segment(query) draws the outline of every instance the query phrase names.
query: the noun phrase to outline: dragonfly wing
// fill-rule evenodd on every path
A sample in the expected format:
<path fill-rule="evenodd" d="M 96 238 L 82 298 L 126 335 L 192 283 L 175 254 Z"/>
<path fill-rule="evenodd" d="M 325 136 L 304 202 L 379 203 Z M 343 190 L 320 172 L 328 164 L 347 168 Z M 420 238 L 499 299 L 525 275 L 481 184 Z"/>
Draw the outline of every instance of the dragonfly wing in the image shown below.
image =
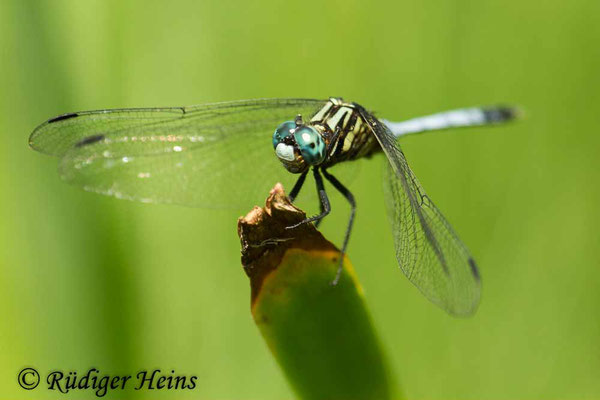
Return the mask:
<path fill-rule="evenodd" d="M 131 200 L 221 208 L 239 205 L 244 206 L 263 198 L 277 181 L 290 188 L 297 176 L 287 172 L 275 156 L 271 142 L 272 133 L 281 122 L 294 119 L 297 114 L 312 115 L 324 104 L 324 100 L 296 99 L 267 99 L 213 104 L 192 107 L 172 108 L 107 110 L 67 114 L 48 121 L 36 129 L 31 136 L 30 143 L 34 149 L 62 158 L 59 169 L 62 178 L 87 190 Z"/>
<path fill-rule="evenodd" d="M 480 279 L 476 264 L 468 250 L 439 210 L 425 193 L 409 166 L 394 136 L 386 126 L 364 110 L 360 112 L 369 124 L 387 157 L 388 163 L 387 174 L 384 184 L 387 209 L 393 232 L 397 259 L 400 267 L 411 282 L 431 301 L 453 315 L 465 316 L 473 314 L 476 310 L 480 300 Z"/>

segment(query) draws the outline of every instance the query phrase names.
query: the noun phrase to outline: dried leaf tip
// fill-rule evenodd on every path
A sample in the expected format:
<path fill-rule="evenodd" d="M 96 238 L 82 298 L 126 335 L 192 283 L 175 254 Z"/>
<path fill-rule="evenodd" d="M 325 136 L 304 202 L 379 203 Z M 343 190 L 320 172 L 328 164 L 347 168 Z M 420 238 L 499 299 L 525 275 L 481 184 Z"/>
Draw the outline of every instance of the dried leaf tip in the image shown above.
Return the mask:
<path fill-rule="evenodd" d="M 263 280 L 269 272 L 277 268 L 286 251 L 292 248 L 298 248 L 306 250 L 330 250 L 337 251 L 336 247 L 324 238 L 316 229 L 312 223 L 303 224 L 294 229 L 285 229 L 306 219 L 306 213 L 293 205 L 286 195 L 282 185 L 278 182 L 270 192 L 263 208 L 255 206 L 246 216 L 238 219 L 238 233 L 241 243 L 241 260 L 244 270 L 251 280 L 252 300 L 262 285 Z"/>

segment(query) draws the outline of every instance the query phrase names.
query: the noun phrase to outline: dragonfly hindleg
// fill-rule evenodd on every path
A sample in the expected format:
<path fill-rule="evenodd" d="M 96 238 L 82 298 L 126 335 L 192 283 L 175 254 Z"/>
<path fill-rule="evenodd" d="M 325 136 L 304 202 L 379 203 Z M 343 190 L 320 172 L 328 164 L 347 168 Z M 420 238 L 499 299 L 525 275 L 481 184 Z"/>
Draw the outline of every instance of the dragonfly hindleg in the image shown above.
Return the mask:
<path fill-rule="evenodd" d="M 349 241 L 350 235 L 355 217 L 356 205 L 355 199 L 352 193 L 336 178 L 332 175 L 327 172 L 326 169 L 322 169 L 323 174 L 328 181 L 343 195 L 350 204 L 351 208 L 351 211 L 347 227 L 345 233 L 345 235 L 340 254 L 340 258 L 338 267 L 335 278 L 332 283 L 335 286 L 338 282 L 342 271 L 343 265 L 343 259 L 346 252 L 347 246 Z"/>

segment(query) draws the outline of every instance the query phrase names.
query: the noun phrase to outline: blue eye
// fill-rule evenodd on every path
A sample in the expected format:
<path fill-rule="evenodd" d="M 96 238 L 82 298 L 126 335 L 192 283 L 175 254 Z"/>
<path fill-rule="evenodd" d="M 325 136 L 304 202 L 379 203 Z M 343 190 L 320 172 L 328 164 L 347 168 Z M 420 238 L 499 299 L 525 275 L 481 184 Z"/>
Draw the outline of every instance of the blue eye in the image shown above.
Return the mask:
<path fill-rule="evenodd" d="M 279 125 L 279 126 L 275 131 L 272 138 L 273 142 L 273 147 L 276 148 L 278 144 L 282 142 L 286 137 L 291 136 L 296 128 L 296 125 L 294 121 L 286 121 Z"/>
<path fill-rule="evenodd" d="M 294 131 L 294 137 L 303 158 L 308 165 L 317 165 L 323 162 L 325 158 L 325 152 L 326 146 L 321 136 L 313 127 L 307 126 L 303 126 Z"/>

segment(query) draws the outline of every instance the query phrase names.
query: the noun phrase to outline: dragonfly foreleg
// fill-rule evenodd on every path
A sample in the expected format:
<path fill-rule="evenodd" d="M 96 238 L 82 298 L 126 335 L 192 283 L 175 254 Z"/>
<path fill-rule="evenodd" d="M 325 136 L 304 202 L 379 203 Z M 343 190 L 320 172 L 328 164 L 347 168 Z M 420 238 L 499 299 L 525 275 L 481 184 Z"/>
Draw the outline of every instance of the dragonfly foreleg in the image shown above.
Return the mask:
<path fill-rule="evenodd" d="M 334 286 L 338 283 L 343 267 L 343 259 L 346 252 L 355 216 L 356 208 L 356 204 L 355 199 L 352 193 L 336 178 L 332 175 L 327 172 L 325 168 L 322 171 L 325 177 L 346 199 L 349 203 L 351 207 L 351 211 L 342 246 L 339 263 L 335 278 L 332 283 Z"/>
<path fill-rule="evenodd" d="M 295 184 L 288 196 L 289 200 L 293 203 L 295 199 L 298 195 L 305 181 L 306 176 L 308 172 L 308 170 L 301 174 Z"/>
<path fill-rule="evenodd" d="M 312 222 L 320 220 L 329 214 L 331 210 L 330 203 L 324 187 L 323 180 L 316 166 L 313 170 L 322 210 L 320 214 L 308 218 L 298 223 L 291 226 L 286 227 L 286 229 L 293 229 L 303 224 Z"/>
<path fill-rule="evenodd" d="M 326 150 L 326 154 L 331 154 L 332 149 L 338 142 L 338 138 L 340 135 L 342 131 L 340 127 L 338 126 L 328 145 Z"/>

